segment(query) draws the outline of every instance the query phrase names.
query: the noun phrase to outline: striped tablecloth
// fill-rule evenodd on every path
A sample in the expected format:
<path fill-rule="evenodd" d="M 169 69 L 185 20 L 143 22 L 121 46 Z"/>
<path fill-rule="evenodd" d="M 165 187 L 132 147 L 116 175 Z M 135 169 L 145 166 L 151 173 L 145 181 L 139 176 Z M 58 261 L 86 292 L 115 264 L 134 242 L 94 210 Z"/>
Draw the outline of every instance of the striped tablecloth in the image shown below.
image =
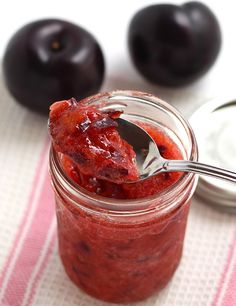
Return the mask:
<path fill-rule="evenodd" d="M 47 134 L 47 118 L 32 113 L 16 103 L 9 96 L 0 79 L 0 90 L 1 94 L 0 105 L 1 114 L 0 127 L 0 159 L 1 167 L 0 184 L 1 188 L 0 197 L 0 306 L 24 306 L 28 305 L 55 306 L 75 306 L 109 305 L 106 303 L 98 301 L 84 294 L 71 283 L 64 271 L 58 255 L 53 193 L 51 189 L 48 174 L 48 158 L 49 140 Z M 187 230 L 183 257 L 180 265 L 171 282 L 159 295 L 137 304 L 141 306 L 168 305 L 184 305 L 188 306 L 209 305 L 236 306 L 236 216 L 219 212 L 194 199 L 191 208 Z"/>

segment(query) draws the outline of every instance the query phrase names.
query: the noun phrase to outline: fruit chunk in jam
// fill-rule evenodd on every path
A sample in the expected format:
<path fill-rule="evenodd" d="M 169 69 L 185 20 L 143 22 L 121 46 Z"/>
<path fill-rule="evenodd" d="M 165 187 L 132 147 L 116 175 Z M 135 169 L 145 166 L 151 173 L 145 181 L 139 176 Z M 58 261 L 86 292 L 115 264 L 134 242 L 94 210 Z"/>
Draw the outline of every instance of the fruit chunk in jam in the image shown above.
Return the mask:
<path fill-rule="evenodd" d="M 72 98 L 72 99 L 55 103 L 51 106 L 50 119 L 50 130 L 53 140 L 54 145 L 57 151 L 67 155 L 76 163 L 80 171 L 85 175 L 93 176 L 99 179 L 103 179 L 117 183 L 121 183 L 125 181 L 134 180 L 138 178 L 138 171 L 135 162 L 135 153 L 130 145 L 120 137 L 116 129 L 118 124 L 114 119 L 119 116 L 119 112 L 103 112 L 94 106 L 89 106 L 78 102 Z"/>

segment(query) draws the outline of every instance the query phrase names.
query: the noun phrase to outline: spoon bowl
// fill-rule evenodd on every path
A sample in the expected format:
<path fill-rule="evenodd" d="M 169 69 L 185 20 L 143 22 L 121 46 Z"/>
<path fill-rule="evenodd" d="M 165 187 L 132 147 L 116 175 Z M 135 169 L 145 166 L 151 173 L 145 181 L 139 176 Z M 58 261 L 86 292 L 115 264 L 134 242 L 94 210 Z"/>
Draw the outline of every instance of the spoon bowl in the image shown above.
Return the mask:
<path fill-rule="evenodd" d="M 149 134 L 142 128 L 136 124 L 127 120 L 123 118 L 117 118 L 118 126 L 118 131 L 123 139 L 127 141 L 133 148 L 136 154 L 136 160 L 138 169 L 140 174 L 139 180 L 143 180 L 149 177 L 157 174 L 163 172 L 192 172 L 198 174 L 208 175 L 214 177 L 230 181 L 236 183 L 236 174 L 235 172 L 220 168 L 197 162 L 190 161 L 184 160 L 169 160 L 162 157 L 158 148 L 155 142 Z"/>

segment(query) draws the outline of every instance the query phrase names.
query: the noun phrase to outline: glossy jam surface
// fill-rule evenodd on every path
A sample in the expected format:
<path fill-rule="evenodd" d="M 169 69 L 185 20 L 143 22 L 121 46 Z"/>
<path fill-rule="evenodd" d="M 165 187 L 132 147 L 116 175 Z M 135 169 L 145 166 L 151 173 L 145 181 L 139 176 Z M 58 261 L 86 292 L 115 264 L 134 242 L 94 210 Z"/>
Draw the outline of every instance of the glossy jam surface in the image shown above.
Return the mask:
<path fill-rule="evenodd" d="M 72 194 L 70 199 L 64 198 L 63 194 L 56 194 L 56 202 L 58 226 L 59 248 L 61 258 L 66 271 L 71 280 L 87 293 L 101 300 L 118 303 L 135 302 L 146 298 L 163 288 L 167 284 L 177 267 L 181 257 L 189 204 L 184 199 L 180 204 L 177 195 L 173 202 L 178 202 L 171 211 L 160 213 L 155 210 L 147 214 L 118 216 L 110 213 L 105 209 L 98 214 L 85 208 L 87 204 L 82 196 L 74 205 Z M 83 150 L 82 142 L 74 142 L 74 138 L 70 134 L 75 124 L 73 114 L 62 120 L 54 121 L 51 112 L 50 123 L 51 133 L 53 137 L 54 150 L 58 150 L 58 156 L 65 174 L 78 185 L 79 190 L 83 193 L 84 189 L 88 190 L 94 198 L 94 203 L 96 207 L 96 197 L 101 196 L 117 199 L 117 206 L 125 205 L 123 200 L 142 198 L 157 194 L 157 199 L 151 204 L 157 207 L 162 203 L 158 195 L 177 182 L 181 175 L 180 173 L 165 173 L 138 183 L 126 184 L 126 180 L 137 175 L 133 161 L 133 150 L 128 144 L 121 140 L 113 123 L 107 127 L 94 131 L 90 137 L 95 143 L 98 136 L 105 132 L 109 143 L 111 133 L 121 144 L 117 149 L 124 158 L 122 166 L 129 170 L 123 178 L 120 171 L 118 181 L 112 181 L 112 175 L 107 178 L 98 177 L 96 173 L 96 161 L 91 171 L 84 171 L 86 168 L 81 160 L 73 157 L 79 147 Z M 159 128 L 144 123 L 140 123 L 155 140 L 163 156 L 172 159 L 181 159 L 182 155 L 179 149 L 172 139 Z M 63 104 L 54 104 L 52 110 L 57 118 L 63 118 L 60 111 Z M 120 169 L 122 164 L 113 162 L 113 167 Z M 106 114 L 110 119 L 114 121 L 113 114 Z M 54 135 L 51 129 L 57 129 Z M 116 179 L 118 177 L 116 171 L 114 171 Z M 55 135 L 60 136 L 55 140 Z M 63 126 L 57 126 L 58 122 Z M 125 154 L 128 150 L 129 154 Z"/>
<path fill-rule="evenodd" d="M 120 137 L 116 129 L 117 123 L 114 119 L 120 114 L 116 112 L 103 112 L 93 106 L 89 106 L 78 102 L 74 99 L 55 103 L 51 106 L 50 117 L 50 130 L 52 137 L 54 146 L 57 151 L 67 155 L 75 162 L 78 168 L 83 174 L 117 183 L 121 183 L 127 181 L 134 180 L 138 178 L 137 168 L 135 162 L 135 153 L 130 145 Z"/>

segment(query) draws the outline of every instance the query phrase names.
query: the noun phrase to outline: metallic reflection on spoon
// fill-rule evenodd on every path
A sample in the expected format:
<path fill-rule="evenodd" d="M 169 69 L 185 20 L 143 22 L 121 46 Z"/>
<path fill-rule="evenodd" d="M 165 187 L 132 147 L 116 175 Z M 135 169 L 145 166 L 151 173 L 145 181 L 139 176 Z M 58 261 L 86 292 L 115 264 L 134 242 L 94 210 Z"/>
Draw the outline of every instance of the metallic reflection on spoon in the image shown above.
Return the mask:
<path fill-rule="evenodd" d="M 123 139 L 124 139 L 132 146 L 136 154 L 137 166 L 139 171 L 140 177 L 139 179 L 142 180 L 148 177 L 152 176 L 161 172 L 190 172 L 207 175 L 226 180 L 236 183 L 236 173 L 234 172 L 200 163 L 184 160 L 169 160 L 165 159 L 161 156 L 158 148 L 156 144 L 150 135 L 143 129 L 134 123 L 132 123 L 122 118 L 117 119 L 118 125 L 118 131 Z"/>

